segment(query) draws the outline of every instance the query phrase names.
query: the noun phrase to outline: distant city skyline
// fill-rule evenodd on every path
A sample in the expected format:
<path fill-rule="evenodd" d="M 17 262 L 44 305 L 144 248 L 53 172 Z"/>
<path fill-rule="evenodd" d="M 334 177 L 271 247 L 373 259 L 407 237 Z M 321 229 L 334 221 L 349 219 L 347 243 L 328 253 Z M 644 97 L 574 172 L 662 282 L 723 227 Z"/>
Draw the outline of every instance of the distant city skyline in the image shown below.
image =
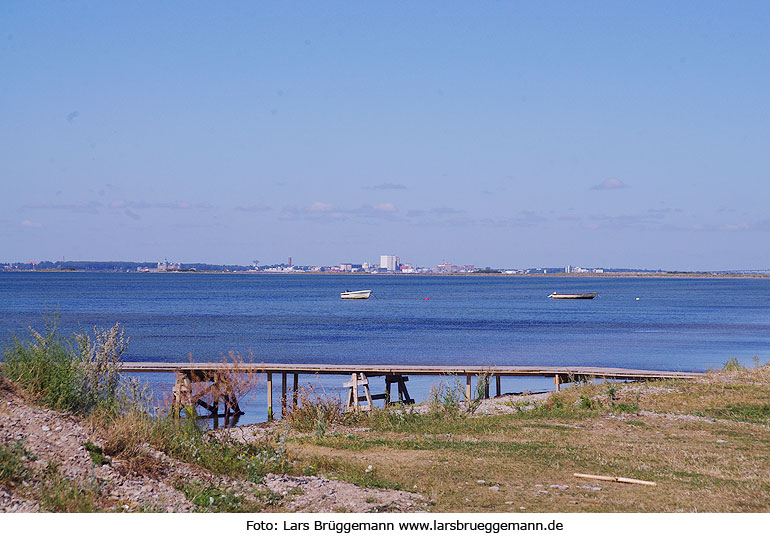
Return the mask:
<path fill-rule="evenodd" d="M 333 264 L 394 254 L 415 266 L 430 266 L 441 260 L 501 268 L 578 265 L 588 268 L 656 268 L 686 270 L 764 269 L 769 267 L 770 135 L 770 4 L 759 2 L 534 3 L 512 2 L 377 4 L 346 2 L 300 3 L 35 4 L 11 0 L 0 4 L 0 123 L 0 261 L 67 260 L 199 261 L 249 265 L 255 260 L 280 263 L 291 256 L 295 265 Z"/>

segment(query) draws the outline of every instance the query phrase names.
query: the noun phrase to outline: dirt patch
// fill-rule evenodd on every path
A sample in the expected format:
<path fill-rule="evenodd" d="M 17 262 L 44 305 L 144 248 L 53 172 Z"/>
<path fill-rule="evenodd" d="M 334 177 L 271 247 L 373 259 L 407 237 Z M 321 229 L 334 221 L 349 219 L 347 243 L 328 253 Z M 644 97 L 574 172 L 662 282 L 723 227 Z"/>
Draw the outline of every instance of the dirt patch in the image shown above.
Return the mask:
<path fill-rule="evenodd" d="M 417 494 L 394 490 L 362 488 L 342 481 L 330 480 L 313 476 L 297 477 L 269 474 L 265 480 L 265 485 L 276 494 L 290 498 L 286 506 L 287 510 L 298 512 L 390 512 L 408 512 L 425 511 L 426 505 L 423 497 Z"/>

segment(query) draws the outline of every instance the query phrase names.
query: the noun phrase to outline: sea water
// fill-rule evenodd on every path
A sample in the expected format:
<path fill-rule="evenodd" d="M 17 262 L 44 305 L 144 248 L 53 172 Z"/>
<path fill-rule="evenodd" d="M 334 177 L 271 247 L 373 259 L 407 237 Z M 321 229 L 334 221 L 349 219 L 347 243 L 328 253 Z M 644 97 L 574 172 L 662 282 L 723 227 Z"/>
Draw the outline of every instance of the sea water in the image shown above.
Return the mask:
<path fill-rule="evenodd" d="M 121 324 L 131 340 L 124 361 L 152 362 L 218 361 L 232 353 L 256 362 L 353 364 L 476 365 L 574 365 L 696 371 L 719 367 L 731 356 L 750 366 L 757 355 L 762 363 L 770 361 L 770 280 L 742 278 L 665 278 L 500 276 L 302 275 L 161 273 L 76 273 L 0 273 L 0 341 L 5 347 L 14 336 L 27 337 L 28 327 L 43 328 L 45 314 L 57 311 L 62 334 Z M 264 420 L 266 404 L 264 380 L 241 404 L 247 413 L 240 422 Z M 554 387 L 546 378 L 504 378 L 504 392 L 539 391 Z M 344 376 L 300 376 L 300 382 L 338 393 Z M 425 400 L 438 378 L 410 378 L 409 389 L 418 401 Z M 157 397 L 167 393 L 173 383 L 171 374 L 146 375 Z M 552 292 L 599 292 L 594 300 L 554 300 L 547 297 Z M 373 294 L 369 300 L 340 300 L 340 291 L 372 288 Z M 380 378 L 374 378 L 372 386 L 384 386 Z"/>

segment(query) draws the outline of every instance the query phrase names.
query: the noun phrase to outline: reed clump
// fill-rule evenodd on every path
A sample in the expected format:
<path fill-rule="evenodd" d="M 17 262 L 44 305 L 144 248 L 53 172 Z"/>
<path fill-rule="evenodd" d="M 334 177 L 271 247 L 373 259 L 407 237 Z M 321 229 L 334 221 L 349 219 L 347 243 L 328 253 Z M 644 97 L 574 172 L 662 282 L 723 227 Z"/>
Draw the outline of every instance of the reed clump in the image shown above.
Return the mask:
<path fill-rule="evenodd" d="M 310 384 L 297 387 L 297 403 L 288 404 L 284 413 L 284 420 L 294 429 L 305 432 L 314 431 L 318 437 L 322 437 L 328 429 L 336 425 L 348 424 L 351 418 L 345 411 L 345 408 L 339 396 L 327 393 L 325 389 L 318 389 L 315 385 Z"/>

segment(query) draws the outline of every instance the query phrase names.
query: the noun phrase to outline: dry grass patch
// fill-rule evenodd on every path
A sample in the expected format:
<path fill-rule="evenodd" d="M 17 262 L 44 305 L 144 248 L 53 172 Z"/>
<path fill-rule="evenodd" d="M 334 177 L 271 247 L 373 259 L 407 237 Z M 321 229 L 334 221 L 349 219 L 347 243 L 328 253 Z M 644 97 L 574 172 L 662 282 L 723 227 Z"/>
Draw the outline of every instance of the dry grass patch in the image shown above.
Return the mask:
<path fill-rule="evenodd" d="M 345 476 L 350 481 L 365 474 L 368 466 L 379 484 L 416 490 L 431 498 L 434 511 L 489 511 L 694 512 L 766 512 L 770 510 L 770 457 L 767 452 L 770 430 L 761 420 L 770 390 L 767 368 L 706 375 L 698 380 L 576 386 L 556 394 L 544 404 L 515 414 L 490 416 L 395 413 L 378 413 L 355 420 L 369 430 L 313 437 L 298 435 L 288 438 L 287 447 L 306 464 L 315 464 L 324 474 Z M 626 477 L 656 481 L 656 487 L 579 480 L 572 475 L 577 472 Z M 715 421 L 706 413 L 719 408 L 727 412 L 759 412 L 760 421 L 731 419 L 726 413 Z"/>

